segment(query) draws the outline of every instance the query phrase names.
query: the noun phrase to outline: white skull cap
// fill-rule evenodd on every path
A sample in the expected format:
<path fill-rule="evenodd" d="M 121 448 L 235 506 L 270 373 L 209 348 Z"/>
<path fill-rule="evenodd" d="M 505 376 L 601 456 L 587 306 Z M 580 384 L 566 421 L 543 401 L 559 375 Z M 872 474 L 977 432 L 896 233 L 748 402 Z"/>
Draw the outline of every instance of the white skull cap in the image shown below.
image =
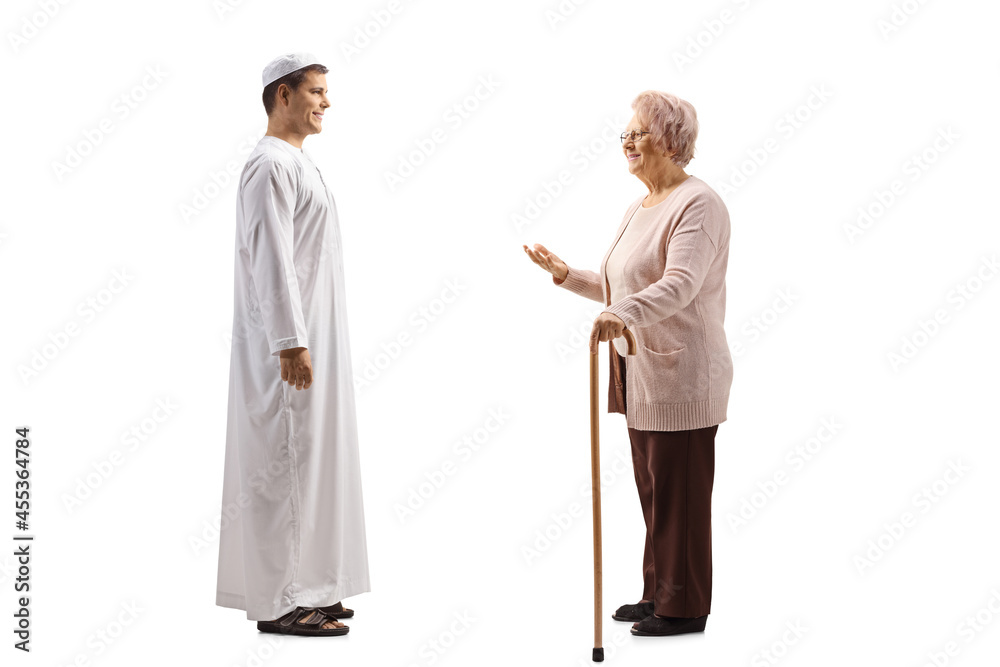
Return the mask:
<path fill-rule="evenodd" d="M 279 56 L 266 65 L 263 70 L 262 77 L 263 87 L 284 76 L 312 64 L 321 64 L 313 54 L 306 52 L 300 52 Z"/>

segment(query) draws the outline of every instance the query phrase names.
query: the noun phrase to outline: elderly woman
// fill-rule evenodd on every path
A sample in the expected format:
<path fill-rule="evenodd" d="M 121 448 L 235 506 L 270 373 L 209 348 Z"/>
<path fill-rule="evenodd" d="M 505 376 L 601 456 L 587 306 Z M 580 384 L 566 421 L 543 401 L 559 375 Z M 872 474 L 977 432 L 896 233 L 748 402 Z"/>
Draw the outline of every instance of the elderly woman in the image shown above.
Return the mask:
<path fill-rule="evenodd" d="M 726 206 L 710 185 L 682 170 L 692 158 L 698 127 L 695 110 L 690 103 L 670 94 L 646 90 L 633 101 L 634 116 L 620 139 L 629 170 L 649 191 L 631 203 L 598 272 L 572 268 L 540 244 L 523 248 L 533 261 L 553 275 L 554 284 L 607 306 L 594 322 L 589 349 L 595 353 L 599 341 L 612 341 L 609 411 L 626 414 L 636 483 L 646 528 L 644 549 L 642 600 L 621 606 L 611 618 L 633 622 L 633 635 L 669 635 L 703 631 L 710 610 L 712 579 L 711 503 L 714 475 L 714 442 L 718 424 L 725 421 L 733 366 L 724 330 L 725 284 L 731 225 Z M 637 353 L 629 357 L 622 331 L 626 328 L 636 337 Z"/>

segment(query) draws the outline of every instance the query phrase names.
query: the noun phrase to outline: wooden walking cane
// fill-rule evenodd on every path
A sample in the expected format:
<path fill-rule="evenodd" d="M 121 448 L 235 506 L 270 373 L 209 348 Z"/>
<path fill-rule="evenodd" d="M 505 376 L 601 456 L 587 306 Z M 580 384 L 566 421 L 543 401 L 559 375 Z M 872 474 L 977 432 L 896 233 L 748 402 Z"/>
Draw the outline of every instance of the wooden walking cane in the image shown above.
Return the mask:
<path fill-rule="evenodd" d="M 594 568 L 594 613 L 595 635 L 592 661 L 601 662 L 605 659 L 602 643 L 602 559 L 601 526 L 600 467 L 598 385 L 599 381 L 598 364 L 599 354 L 596 350 L 590 357 L 590 413 L 593 516 Z M 636 355 L 636 342 L 632 333 L 627 328 L 622 331 L 627 341 L 628 355 Z"/>

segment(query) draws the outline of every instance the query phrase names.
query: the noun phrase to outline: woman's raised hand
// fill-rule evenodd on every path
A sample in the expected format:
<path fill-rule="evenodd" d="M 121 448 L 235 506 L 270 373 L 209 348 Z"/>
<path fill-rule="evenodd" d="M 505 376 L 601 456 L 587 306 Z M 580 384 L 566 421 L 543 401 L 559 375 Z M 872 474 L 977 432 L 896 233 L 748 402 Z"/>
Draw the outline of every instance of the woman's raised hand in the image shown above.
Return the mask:
<path fill-rule="evenodd" d="M 536 243 L 533 249 L 523 244 L 524 249 L 532 261 L 553 275 L 560 281 L 565 280 L 568 273 L 568 267 L 565 262 L 560 259 L 540 244 Z"/>

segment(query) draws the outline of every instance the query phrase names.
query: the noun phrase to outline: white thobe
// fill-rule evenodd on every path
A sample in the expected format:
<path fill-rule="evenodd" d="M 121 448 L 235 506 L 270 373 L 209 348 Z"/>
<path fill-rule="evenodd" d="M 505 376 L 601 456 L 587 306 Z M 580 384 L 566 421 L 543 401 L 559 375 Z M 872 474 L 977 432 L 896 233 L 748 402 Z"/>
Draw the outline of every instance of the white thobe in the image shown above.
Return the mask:
<path fill-rule="evenodd" d="M 234 317 L 229 385 L 227 433 L 216 604 L 246 610 L 248 620 L 274 620 L 298 606 L 326 606 L 370 589 L 359 458 L 354 387 L 346 307 L 341 238 L 334 200 L 315 164 L 303 150 L 273 136 L 264 136 L 250 155 L 241 175 L 237 198 Z M 308 348 L 315 376 L 309 389 L 298 390 L 281 380 L 279 351 L 296 347 Z"/>

